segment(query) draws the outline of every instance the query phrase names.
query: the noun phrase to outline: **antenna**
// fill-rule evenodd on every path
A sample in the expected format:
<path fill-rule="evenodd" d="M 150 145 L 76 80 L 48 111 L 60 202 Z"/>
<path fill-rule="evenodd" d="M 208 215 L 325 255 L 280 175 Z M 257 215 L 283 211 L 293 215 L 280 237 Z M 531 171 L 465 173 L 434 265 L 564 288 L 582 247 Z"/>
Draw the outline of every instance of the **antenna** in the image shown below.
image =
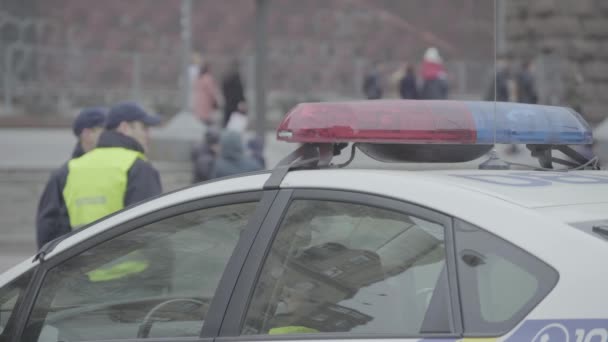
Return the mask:
<path fill-rule="evenodd" d="M 493 142 L 494 146 L 496 145 L 497 125 L 497 71 L 498 73 L 497 66 L 497 52 L 498 26 L 497 22 L 498 16 L 498 4 L 497 2 L 502 0 L 494 0 L 494 69 L 493 67 L 494 73 L 494 116 L 494 135 Z M 496 157 L 495 146 L 493 149 L 494 153 L 494 157 Z"/>
<path fill-rule="evenodd" d="M 494 119 L 493 126 L 493 141 L 492 150 L 488 153 L 489 158 L 478 166 L 479 169 L 484 170 L 506 170 L 510 169 L 510 164 L 504 161 L 499 158 L 496 150 L 497 134 L 497 67 L 497 52 L 498 26 L 497 22 L 498 16 L 498 1 L 502 0 L 494 0 L 494 73 L 493 77 L 494 83 L 494 111 L 493 115 Z"/>

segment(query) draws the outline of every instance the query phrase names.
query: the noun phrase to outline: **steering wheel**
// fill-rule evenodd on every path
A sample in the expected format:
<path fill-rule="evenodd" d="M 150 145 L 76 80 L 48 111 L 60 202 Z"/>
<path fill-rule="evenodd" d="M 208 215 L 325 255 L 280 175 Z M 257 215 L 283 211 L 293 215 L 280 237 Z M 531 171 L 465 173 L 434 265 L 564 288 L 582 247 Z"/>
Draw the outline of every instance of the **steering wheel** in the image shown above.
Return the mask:
<path fill-rule="evenodd" d="M 205 305 L 205 303 L 201 301 L 189 298 L 178 298 L 176 299 L 172 299 L 164 301 L 158 304 L 149 311 L 140 325 L 137 334 L 137 338 L 148 338 L 153 324 L 155 320 L 153 317 L 156 312 L 160 309 L 169 304 L 180 302 L 188 302 L 200 305 L 201 306 Z"/>

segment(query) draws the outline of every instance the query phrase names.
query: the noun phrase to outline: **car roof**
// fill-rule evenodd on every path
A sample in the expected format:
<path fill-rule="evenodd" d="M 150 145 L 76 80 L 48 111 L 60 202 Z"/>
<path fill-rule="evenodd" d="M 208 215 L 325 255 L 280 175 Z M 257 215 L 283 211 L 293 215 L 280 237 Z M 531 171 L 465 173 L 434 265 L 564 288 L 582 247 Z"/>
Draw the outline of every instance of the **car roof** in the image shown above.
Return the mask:
<path fill-rule="evenodd" d="M 362 169 L 358 170 L 321 170 L 301 171 L 316 173 L 314 177 L 309 177 L 308 185 L 314 187 L 320 177 L 326 176 L 328 172 L 349 172 L 350 177 L 362 178 L 367 182 L 392 182 L 396 179 L 407 179 L 411 181 L 421 181 L 428 182 L 428 191 L 440 191 L 448 187 L 456 187 L 506 201 L 527 208 L 537 208 L 567 206 L 603 203 L 608 203 L 608 171 L 580 171 L 558 172 L 532 171 L 499 171 L 477 170 L 435 170 L 416 171 L 394 170 Z M 287 181 L 283 183 L 282 187 L 290 186 L 289 176 Z"/>
<path fill-rule="evenodd" d="M 335 189 L 364 192 L 400 199 L 484 226 L 492 225 L 496 219 L 511 220 L 515 210 L 520 217 L 523 211 L 532 211 L 556 223 L 572 223 L 599 220 L 608 220 L 608 171 L 579 171 L 561 172 L 527 171 L 456 170 L 414 171 L 366 169 L 326 169 L 318 170 L 290 171 L 280 187 Z"/>
<path fill-rule="evenodd" d="M 608 171 L 578 171 L 560 172 L 532 171 L 496 171 L 474 170 L 444 171 L 425 171 L 423 177 L 431 177 L 438 183 L 454 185 L 485 194 L 528 208 L 537 208 L 575 205 L 608 202 Z"/>

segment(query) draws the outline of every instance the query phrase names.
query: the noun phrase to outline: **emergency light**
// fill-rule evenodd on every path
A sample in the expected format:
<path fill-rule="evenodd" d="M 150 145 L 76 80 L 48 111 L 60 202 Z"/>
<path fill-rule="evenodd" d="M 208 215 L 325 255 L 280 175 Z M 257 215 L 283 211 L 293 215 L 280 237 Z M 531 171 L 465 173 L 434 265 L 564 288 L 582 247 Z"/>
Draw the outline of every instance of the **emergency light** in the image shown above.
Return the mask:
<path fill-rule="evenodd" d="M 375 100 L 369 101 L 313 103 L 301 103 L 291 110 L 280 124 L 277 131 L 278 140 L 300 143 L 304 146 L 317 146 L 322 156 L 323 164 L 327 164 L 330 159 L 349 143 L 353 143 L 353 154 L 355 147 L 374 159 L 386 162 L 431 162 L 448 163 L 472 161 L 490 152 L 495 144 L 525 144 L 543 168 L 552 168 L 552 162 L 573 166 L 582 165 L 590 161 L 574 147 L 589 148 L 593 141 L 591 128 L 578 113 L 569 108 L 549 106 L 499 102 L 427 100 Z M 552 150 L 559 151 L 576 161 L 573 163 L 552 157 Z"/>
<path fill-rule="evenodd" d="M 416 100 L 375 100 L 371 101 L 313 103 L 301 103 L 289 112 L 279 126 L 277 132 L 277 140 L 302 143 L 343 143 L 358 142 L 384 144 L 477 144 L 483 145 L 504 144 L 532 144 L 565 145 L 592 144 L 592 133 L 589 126 L 578 113 L 569 108 L 561 107 L 500 102 Z"/>

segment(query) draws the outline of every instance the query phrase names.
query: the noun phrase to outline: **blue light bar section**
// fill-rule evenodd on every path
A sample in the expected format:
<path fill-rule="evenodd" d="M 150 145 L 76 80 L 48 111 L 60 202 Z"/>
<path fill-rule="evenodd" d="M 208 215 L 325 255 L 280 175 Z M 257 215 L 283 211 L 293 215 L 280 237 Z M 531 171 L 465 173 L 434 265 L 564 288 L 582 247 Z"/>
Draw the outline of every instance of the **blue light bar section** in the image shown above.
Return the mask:
<path fill-rule="evenodd" d="M 591 144 L 593 140 L 592 131 L 587 122 L 576 112 L 570 108 L 550 106 L 500 102 L 467 102 L 476 125 L 477 135 L 476 144 L 536 144 L 569 145 Z"/>

